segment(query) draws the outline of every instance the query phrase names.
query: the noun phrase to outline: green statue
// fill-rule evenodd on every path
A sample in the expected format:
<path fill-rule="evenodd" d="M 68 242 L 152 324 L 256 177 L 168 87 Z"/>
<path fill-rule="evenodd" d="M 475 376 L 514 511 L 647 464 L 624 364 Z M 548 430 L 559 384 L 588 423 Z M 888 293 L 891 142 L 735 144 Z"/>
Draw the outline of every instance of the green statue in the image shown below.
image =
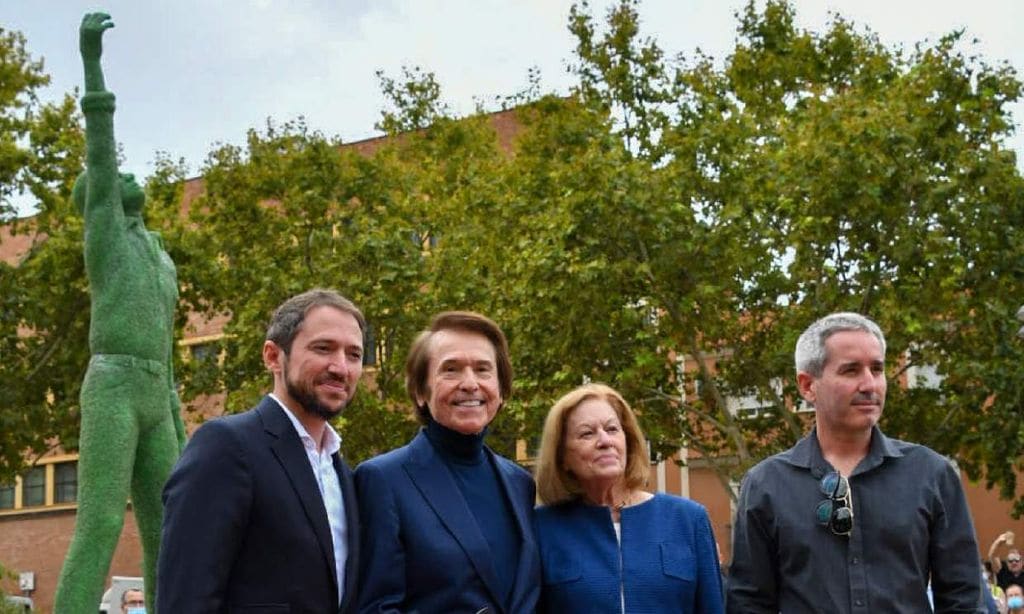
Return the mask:
<path fill-rule="evenodd" d="M 95 613 L 98 609 L 111 560 L 122 529 L 126 503 L 129 493 L 141 536 L 146 600 L 152 613 L 156 595 L 156 570 L 162 518 L 161 490 L 186 440 L 173 378 L 173 323 L 178 294 L 175 269 L 157 234 L 146 231 L 142 217 L 144 193 L 131 174 L 119 174 L 113 128 L 114 94 L 106 90 L 100 62 L 103 32 L 114 25 L 106 13 L 85 14 L 80 29 L 80 50 L 84 65 L 85 91 L 81 103 L 86 125 L 86 170 L 76 181 L 72 195 L 85 220 L 84 259 L 91 292 L 90 361 L 82 384 L 78 508 L 74 535 L 62 569 L 55 600 L 55 611 L 61 614 Z"/>

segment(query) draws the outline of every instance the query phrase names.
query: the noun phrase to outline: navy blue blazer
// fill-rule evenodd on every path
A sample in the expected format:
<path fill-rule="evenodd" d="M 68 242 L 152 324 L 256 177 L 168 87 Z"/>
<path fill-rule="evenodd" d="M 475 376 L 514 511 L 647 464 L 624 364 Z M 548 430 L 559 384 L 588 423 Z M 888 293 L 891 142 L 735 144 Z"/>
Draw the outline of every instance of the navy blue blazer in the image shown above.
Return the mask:
<path fill-rule="evenodd" d="M 408 445 L 362 463 L 356 470 L 355 477 L 363 522 L 360 612 L 417 612 L 424 614 L 447 612 L 480 612 L 520 614 L 534 611 L 540 592 L 540 560 L 532 526 L 532 512 L 535 501 L 535 486 L 529 472 L 485 447 L 485 452 L 497 468 L 501 486 L 512 505 L 516 524 L 522 537 L 520 556 L 509 603 L 505 603 L 498 594 L 496 573 L 489 547 L 453 478 L 422 430 Z"/>
<path fill-rule="evenodd" d="M 253 410 L 207 422 L 191 438 L 163 490 L 164 520 L 158 567 L 157 612 L 301 612 L 305 613 L 352 612 L 356 607 L 360 550 L 358 510 L 351 471 L 337 454 L 333 459 L 342 488 L 349 540 L 343 599 L 340 609 L 331 532 L 324 504 L 299 435 L 276 401 L 268 396 Z"/>

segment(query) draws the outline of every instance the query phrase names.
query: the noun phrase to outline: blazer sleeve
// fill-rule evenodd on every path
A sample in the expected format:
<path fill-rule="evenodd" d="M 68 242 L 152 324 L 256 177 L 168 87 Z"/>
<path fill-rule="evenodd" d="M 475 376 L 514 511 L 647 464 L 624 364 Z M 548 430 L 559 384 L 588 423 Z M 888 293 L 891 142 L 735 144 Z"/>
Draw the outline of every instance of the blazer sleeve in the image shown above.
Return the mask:
<path fill-rule="evenodd" d="M 402 542 L 400 517 L 395 494 L 390 485 L 391 481 L 384 470 L 372 463 L 363 463 L 354 471 L 361 524 L 361 563 L 359 596 L 360 600 L 358 611 L 364 613 L 402 612 L 406 594 L 406 566 L 404 548 Z"/>
<path fill-rule="evenodd" d="M 228 580 L 245 532 L 252 498 L 253 479 L 239 438 L 230 426 L 218 419 L 202 426 L 189 442 L 165 486 L 163 494 L 164 520 L 158 568 L 157 612 L 224 612 Z"/>
<path fill-rule="evenodd" d="M 724 610 L 721 576 L 715 539 L 709 517 L 705 508 L 701 507 L 697 513 L 694 542 L 697 560 L 697 585 L 695 599 L 696 611 L 705 614 L 722 614 Z"/>

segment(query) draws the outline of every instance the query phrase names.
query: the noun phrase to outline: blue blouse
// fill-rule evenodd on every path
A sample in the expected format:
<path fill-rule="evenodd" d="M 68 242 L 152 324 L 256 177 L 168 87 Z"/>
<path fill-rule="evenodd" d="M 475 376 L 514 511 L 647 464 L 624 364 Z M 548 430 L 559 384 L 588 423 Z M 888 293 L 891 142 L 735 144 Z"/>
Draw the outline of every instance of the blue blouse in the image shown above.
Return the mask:
<path fill-rule="evenodd" d="M 610 510 L 606 507 L 589 505 L 576 501 L 537 508 L 535 520 L 543 570 L 543 583 L 540 611 L 622 614 L 621 588 L 626 612 L 631 614 L 667 612 L 705 614 L 722 614 L 723 598 L 716 547 L 708 515 L 704 507 L 690 500 L 666 494 L 656 494 L 651 500 L 621 510 L 621 550 L 615 533 Z"/>

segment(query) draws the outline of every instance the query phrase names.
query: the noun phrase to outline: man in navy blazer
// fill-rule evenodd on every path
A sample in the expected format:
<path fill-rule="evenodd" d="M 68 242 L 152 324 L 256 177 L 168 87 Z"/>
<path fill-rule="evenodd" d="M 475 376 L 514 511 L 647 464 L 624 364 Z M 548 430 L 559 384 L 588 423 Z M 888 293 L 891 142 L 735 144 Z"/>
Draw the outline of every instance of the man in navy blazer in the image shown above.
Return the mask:
<path fill-rule="evenodd" d="M 466 312 L 444 312 L 434 318 L 429 329 L 415 340 L 406 363 L 406 386 L 424 427 L 408 445 L 360 464 L 355 473 L 363 522 L 360 612 L 457 612 L 498 614 L 532 612 L 536 608 L 540 587 L 540 562 L 530 519 L 535 501 L 535 485 L 528 472 L 482 445 L 487 427 L 511 391 L 512 375 L 507 342 L 499 326 L 482 315 Z"/>
<path fill-rule="evenodd" d="M 273 376 L 273 391 L 250 411 L 209 421 L 192 436 L 164 489 L 165 514 L 158 570 L 158 611 L 163 613 L 254 612 L 350 613 L 356 609 L 360 551 L 358 509 L 351 472 L 339 455 L 340 439 L 328 422 L 352 400 L 361 373 L 365 320 L 354 304 L 330 290 L 313 290 L 289 299 L 274 312 L 263 346 L 263 360 Z"/>

